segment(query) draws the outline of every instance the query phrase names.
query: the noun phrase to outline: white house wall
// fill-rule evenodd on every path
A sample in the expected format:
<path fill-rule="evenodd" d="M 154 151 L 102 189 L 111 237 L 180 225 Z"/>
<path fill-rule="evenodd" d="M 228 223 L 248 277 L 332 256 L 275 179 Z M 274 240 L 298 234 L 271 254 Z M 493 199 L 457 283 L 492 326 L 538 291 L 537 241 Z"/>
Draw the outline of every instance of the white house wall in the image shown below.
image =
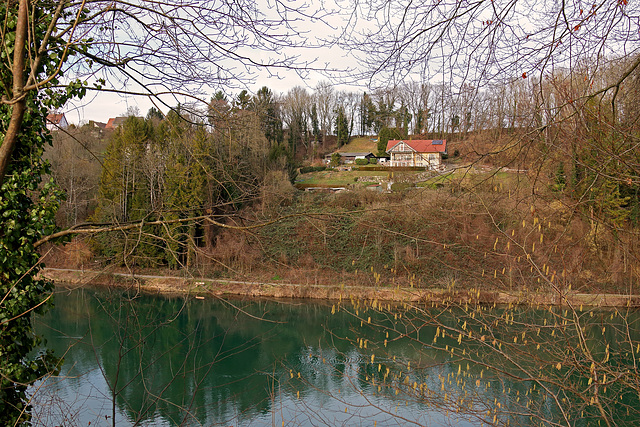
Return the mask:
<path fill-rule="evenodd" d="M 434 169 L 440 166 L 441 162 L 441 158 L 439 153 L 418 153 L 414 151 L 408 152 L 403 152 L 399 150 L 397 151 L 395 150 L 391 152 L 391 167 L 423 167 L 431 169 Z"/>

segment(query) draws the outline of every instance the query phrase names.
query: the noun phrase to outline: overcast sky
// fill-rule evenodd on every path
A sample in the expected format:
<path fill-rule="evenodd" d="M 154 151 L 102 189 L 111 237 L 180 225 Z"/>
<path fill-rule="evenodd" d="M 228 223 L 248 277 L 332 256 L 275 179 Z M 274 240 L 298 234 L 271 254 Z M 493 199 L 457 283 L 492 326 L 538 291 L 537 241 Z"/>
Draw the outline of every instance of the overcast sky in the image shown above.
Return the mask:
<path fill-rule="evenodd" d="M 630 57 L 640 53 L 639 30 L 640 2 L 605 2 L 585 6 L 581 0 L 574 0 L 561 3 L 542 0 L 475 2 L 448 0 L 425 2 L 381 0 L 375 11 L 347 8 L 355 3 L 366 5 L 367 1 L 331 0 L 239 0 L 225 2 L 198 0 L 188 9 L 171 9 L 178 17 L 143 11 L 136 19 L 153 25 L 139 27 L 154 30 L 136 33 L 136 20 L 118 20 L 114 33 L 105 33 L 102 46 L 121 63 L 123 56 L 132 60 L 121 67 L 152 83 L 154 92 L 183 93 L 180 97 L 163 96 L 155 106 L 166 113 L 170 107 L 197 99 L 206 102 L 220 89 L 229 97 L 235 97 L 243 88 L 254 94 L 263 85 L 278 93 L 285 93 L 296 85 L 312 89 L 324 79 L 351 91 L 371 90 L 363 79 L 355 86 L 353 68 L 375 70 L 375 84 L 389 86 L 409 79 L 449 85 L 453 93 L 465 83 L 476 89 L 522 79 L 541 79 L 543 75 L 585 63 L 594 70 L 607 59 Z M 143 116 L 153 104 L 150 98 L 119 95 L 111 93 L 89 93 L 83 100 L 71 102 L 63 110 L 71 123 L 93 120 L 105 122 L 110 118 L 125 114 L 129 107 L 137 107 Z M 258 72 L 246 62 L 263 63 L 273 59 L 282 60 L 284 56 L 294 57 L 316 69 L 330 68 L 335 72 L 321 72 L 307 68 L 301 73 L 281 68 Z M 245 25 L 244 17 L 264 14 L 269 20 L 281 17 L 270 8 L 274 6 L 295 8 L 304 7 L 303 14 L 293 9 L 286 12 L 287 25 Z M 144 92 L 129 79 L 125 82 L 108 74 L 105 81 L 115 90 Z M 354 52 L 343 51 L 337 44 L 327 45 L 327 41 L 344 40 L 365 30 L 372 31 L 368 35 L 352 38 Z M 228 20 L 228 14 L 234 15 L 238 3 L 251 10 L 239 20 Z M 264 37 L 255 37 L 249 29 L 257 26 Z M 191 23 L 196 21 L 204 25 L 195 31 Z M 205 14 L 199 5 L 209 5 Z M 252 42 L 264 48 L 250 48 Z M 279 54 L 272 51 L 283 45 Z M 198 39 L 201 29 L 206 35 Z M 236 77 L 256 72 L 241 79 Z M 108 27 L 111 21 L 101 24 Z M 182 49 L 178 56 L 175 49 Z"/>
<path fill-rule="evenodd" d="M 276 93 L 285 93 L 294 86 L 302 86 L 312 90 L 318 82 L 330 80 L 339 82 L 338 73 L 321 72 L 313 70 L 326 68 L 344 71 L 355 66 L 352 56 L 335 45 L 321 47 L 317 45 L 324 45 L 323 39 L 335 37 L 344 29 L 345 21 L 349 16 L 349 12 L 338 13 L 339 8 L 332 0 L 309 2 L 312 8 L 325 14 L 322 20 L 311 20 L 298 17 L 292 24 L 295 30 L 303 33 L 308 40 L 305 46 L 287 49 L 284 53 L 289 56 L 298 56 L 302 62 L 311 62 L 311 70 L 300 72 L 283 69 L 271 70 L 271 72 L 242 69 L 244 73 L 248 71 L 253 72 L 250 81 L 245 80 L 231 88 L 214 86 L 202 90 L 194 96 L 206 102 L 216 91 L 221 89 L 230 97 L 236 96 L 243 88 L 254 94 L 261 86 L 266 86 Z M 154 105 L 165 113 L 179 102 L 192 102 L 196 99 L 166 96 L 160 98 L 164 103 L 146 97 L 104 92 L 89 91 L 83 100 L 72 100 L 62 109 L 69 122 L 79 124 L 90 120 L 105 122 L 111 117 L 124 115 L 129 107 L 137 107 L 142 116 Z M 236 52 L 257 61 L 268 61 L 274 54 L 268 51 L 241 49 Z M 119 90 L 140 90 L 131 82 L 124 84 L 111 77 L 103 76 L 112 87 Z M 266 6 L 271 0 L 257 0 L 265 5 L 259 9 L 267 14 L 271 13 Z M 339 88 L 357 90 L 362 88 L 342 84 Z M 90 85 L 97 77 L 89 79 Z"/>

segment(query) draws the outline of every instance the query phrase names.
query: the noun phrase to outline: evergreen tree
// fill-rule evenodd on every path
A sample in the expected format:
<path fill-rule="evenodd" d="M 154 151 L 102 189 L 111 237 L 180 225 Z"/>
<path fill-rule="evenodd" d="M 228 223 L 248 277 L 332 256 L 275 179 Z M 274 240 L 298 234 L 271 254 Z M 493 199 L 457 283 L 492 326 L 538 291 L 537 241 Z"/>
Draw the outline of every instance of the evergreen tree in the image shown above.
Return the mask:
<path fill-rule="evenodd" d="M 367 135 L 370 131 L 373 125 L 374 121 L 376 117 L 376 110 L 375 105 L 372 100 L 370 96 L 365 92 L 362 96 L 360 104 L 360 115 L 361 135 Z"/>
<path fill-rule="evenodd" d="M 315 138 L 316 142 L 321 142 L 321 134 L 319 126 L 317 110 L 317 106 L 315 102 L 312 106 L 311 114 L 312 130 L 313 134 Z"/>
<path fill-rule="evenodd" d="M 404 131 L 403 129 L 383 127 L 380 131 L 378 138 L 377 149 L 378 147 L 378 156 L 385 156 L 387 155 L 386 151 L 388 140 L 400 139 L 405 138 Z"/>
<path fill-rule="evenodd" d="M 251 100 L 251 96 L 249 95 L 247 90 L 242 90 L 237 96 L 235 103 L 236 108 L 243 110 L 247 109 L 249 107 Z"/>
<path fill-rule="evenodd" d="M 268 87 L 264 86 L 257 92 L 253 99 L 251 108 L 258 116 L 265 136 L 272 146 L 282 143 L 284 137 L 282 121 L 277 103 L 275 102 L 272 91 Z"/>
<path fill-rule="evenodd" d="M 349 128 L 346 116 L 345 115 L 344 108 L 341 106 L 339 106 L 336 111 L 336 131 L 338 146 L 339 147 L 343 146 L 349 142 Z"/>

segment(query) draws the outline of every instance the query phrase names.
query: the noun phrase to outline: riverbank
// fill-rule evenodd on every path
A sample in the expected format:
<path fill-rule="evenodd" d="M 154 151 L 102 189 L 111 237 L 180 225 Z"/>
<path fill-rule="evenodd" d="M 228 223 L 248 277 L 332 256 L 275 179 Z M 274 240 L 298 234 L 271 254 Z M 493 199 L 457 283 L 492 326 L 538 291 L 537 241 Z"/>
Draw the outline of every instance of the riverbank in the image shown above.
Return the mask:
<path fill-rule="evenodd" d="M 258 282 L 202 278 L 186 278 L 88 270 L 45 268 L 41 274 L 61 286 L 100 286 L 124 289 L 132 289 L 149 294 L 190 296 L 198 299 L 231 296 L 266 297 L 275 298 L 300 298 L 342 300 L 346 299 L 420 303 L 458 303 L 560 305 L 614 307 L 640 307 L 640 295 L 598 294 L 591 294 L 568 291 L 562 295 L 558 292 L 553 294 L 525 291 L 489 291 L 478 289 L 470 289 L 460 290 L 454 289 L 391 287 L 371 287 L 343 285 L 304 285 L 274 282 Z"/>

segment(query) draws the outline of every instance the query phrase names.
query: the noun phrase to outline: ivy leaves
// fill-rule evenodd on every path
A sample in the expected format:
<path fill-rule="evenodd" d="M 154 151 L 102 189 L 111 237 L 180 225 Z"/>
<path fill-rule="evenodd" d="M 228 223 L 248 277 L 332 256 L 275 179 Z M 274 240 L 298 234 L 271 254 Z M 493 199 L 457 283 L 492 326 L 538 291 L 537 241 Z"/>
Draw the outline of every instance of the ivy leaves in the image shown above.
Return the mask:
<path fill-rule="evenodd" d="M 29 385 L 48 374 L 57 372 L 57 360 L 51 352 L 46 351 L 34 356 L 33 352 L 39 343 L 31 325 L 31 314 L 45 311 L 51 296 L 52 284 L 36 276 L 41 267 L 39 254 L 35 248 L 35 242 L 57 231 L 54 218 L 64 194 L 56 187 L 51 179 L 43 182 L 43 178 L 49 174 L 49 166 L 42 158 L 44 146 L 52 141 L 46 127 L 46 117 L 49 110 L 58 108 L 71 98 L 84 96 L 88 84 L 77 79 L 67 84 L 60 83 L 62 63 L 77 52 L 88 49 L 88 44 L 69 51 L 63 40 L 53 37 L 44 39 L 47 29 L 54 23 L 51 5 L 33 4 L 29 13 L 30 36 L 26 42 L 27 46 L 16 46 L 18 17 L 15 4 L 0 6 L 4 24 L 2 31 L 3 49 L 0 49 L 0 87 L 6 99 L 12 99 L 16 102 L 0 104 L 0 144 L 7 144 L 3 159 L 7 161 L 0 183 L 0 425 L 21 425 L 30 422 L 30 412 L 27 393 Z M 30 57 L 25 61 L 23 73 L 15 73 L 15 52 L 39 52 L 38 60 Z M 14 77 L 18 86 L 26 75 L 40 83 L 22 87 L 14 94 Z M 25 114 L 17 115 L 13 114 L 19 103 Z"/>

